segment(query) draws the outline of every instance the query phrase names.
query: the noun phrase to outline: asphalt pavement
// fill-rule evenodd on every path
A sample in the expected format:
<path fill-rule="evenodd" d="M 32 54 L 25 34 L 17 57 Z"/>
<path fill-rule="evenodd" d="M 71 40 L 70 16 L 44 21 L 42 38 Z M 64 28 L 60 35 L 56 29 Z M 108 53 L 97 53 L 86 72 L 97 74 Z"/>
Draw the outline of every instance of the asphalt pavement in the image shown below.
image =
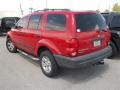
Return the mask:
<path fill-rule="evenodd" d="M 120 55 L 116 57 L 113 59 L 105 59 L 105 64 L 103 65 L 91 66 L 83 68 L 77 69 L 62 69 L 61 74 L 54 78 L 49 78 L 44 75 L 41 70 L 38 61 L 35 61 L 26 56 L 25 56 L 20 53 L 13 54 L 7 51 L 5 44 L 6 39 L 4 35 L 3 37 L 0 37 L 0 90 L 120 90 Z"/>

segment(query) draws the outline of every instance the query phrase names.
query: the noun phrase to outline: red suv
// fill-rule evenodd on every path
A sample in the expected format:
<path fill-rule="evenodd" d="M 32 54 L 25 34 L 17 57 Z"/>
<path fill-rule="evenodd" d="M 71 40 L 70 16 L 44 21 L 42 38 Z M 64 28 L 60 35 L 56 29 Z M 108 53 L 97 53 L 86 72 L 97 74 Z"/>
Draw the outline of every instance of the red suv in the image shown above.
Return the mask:
<path fill-rule="evenodd" d="M 46 9 L 48 10 L 38 11 L 37 11 L 24 17 L 20 19 L 16 25 L 12 30 L 8 32 L 7 37 L 6 45 L 8 50 L 13 53 L 17 52 L 17 49 L 21 50 L 37 58 L 39 58 L 40 62 L 40 65 L 42 70 L 45 75 L 50 77 L 54 76 L 58 73 L 59 69 L 59 67 L 76 68 L 80 67 L 82 65 L 94 64 L 102 61 L 111 54 L 111 49 L 109 45 L 110 39 L 110 34 L 105 22 L 104 18 L 98 13 L 91 11 L 82 12 L 78 12 L 66 10 L 53 10 L 55 9 L 50 10 Z"/>

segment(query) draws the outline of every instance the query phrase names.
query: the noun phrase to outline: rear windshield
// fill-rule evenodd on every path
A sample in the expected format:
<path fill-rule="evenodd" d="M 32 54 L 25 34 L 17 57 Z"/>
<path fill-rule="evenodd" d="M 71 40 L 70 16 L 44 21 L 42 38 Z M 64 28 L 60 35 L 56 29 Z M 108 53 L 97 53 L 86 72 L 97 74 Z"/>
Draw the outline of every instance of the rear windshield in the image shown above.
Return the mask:
<path fill-rule="evenodd" d="M 96 29 L 100 29 L 101 30 L 106 28 L 106 23 L 104 17 L 100 14 L 93 13 L 91 14 L 75 14 L 76 24 L 77 32 L 78 30 L 83 32 L 88 31 L 92 31 Z"/>

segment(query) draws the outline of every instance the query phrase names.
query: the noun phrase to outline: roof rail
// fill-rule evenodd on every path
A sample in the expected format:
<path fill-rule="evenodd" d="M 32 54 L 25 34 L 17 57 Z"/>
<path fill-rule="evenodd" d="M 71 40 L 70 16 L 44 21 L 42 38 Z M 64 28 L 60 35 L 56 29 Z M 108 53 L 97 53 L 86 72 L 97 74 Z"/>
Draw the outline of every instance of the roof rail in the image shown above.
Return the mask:
<path fill-rule="evenodd" d="M 35 10 L 37 11 L 33 11 L 36 12 L 43 11 L 45 10 Z"/>
<path fill-rule="evenodd" d="M 70 9 L 50 9 L 46 8 L 42 10 L 38 10 L 34 12 L 45 11 L 70 11 Z"/>
<path fill-rule="evenodd" d="M 70 11 L 70 9 L 51 9 L 45 8 L 44 11 Z"/>

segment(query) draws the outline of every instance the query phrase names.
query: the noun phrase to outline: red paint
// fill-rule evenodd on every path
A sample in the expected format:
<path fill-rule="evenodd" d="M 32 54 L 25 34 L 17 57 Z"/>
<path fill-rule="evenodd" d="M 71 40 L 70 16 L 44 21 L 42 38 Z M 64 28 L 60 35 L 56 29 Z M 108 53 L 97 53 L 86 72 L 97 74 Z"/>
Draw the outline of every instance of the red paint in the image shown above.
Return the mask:
<path fill-rule="evenodd" d="M 43 14 L 42 25 L 42 29 L 40 30 L 28 30 L 27 26 L 24 30 L 22 30 L 12 29 L 12 30 L 8 32 L 8 35 L 12 40 L 16 46 L 17 47 L 25 51 L 26 52 L 31 54 L 35 56 L 38 56 L 38 50 L 43 46 L 47 48 L 54 54 L 63 55 L 63 56 L 67 56 L 71 57 L 72 55 L 72 53 L 77 55 L 74 56 L 86 55 L 84 54 L 86 54 L 97 51 L 106 47 L 107 47 L 110 40 L 110 35 L 109 31 L 104 32 L 100 32 L 100 33 L 96 31 L 84 32 L 76 32 L 76 25 L 74 17 L 75 12 L 76 13 L 94 13 L 96 12 L 79 12 L 61 11 L 48 11 L 44 12 L 36 12 L 32 14 L 32 15 L 37 14 Z M 50 31 L 46 31 L 45 27 L 46 25 L 46 19 L 48 14 L 52 14 L 50 13 L 55 14 L 64 14 L 66 17 L 66 31 L 56 31 L 52 30 Z M 98 38 L 99 34 L 101 38 L 101 46 L 97 47 L 94 47 L 92 41 L 97 38 Z M 28 15 L 29 18 L 31 15 Z M 29 23 L 29 19 L 28 17 L 28 21 Z"/>

